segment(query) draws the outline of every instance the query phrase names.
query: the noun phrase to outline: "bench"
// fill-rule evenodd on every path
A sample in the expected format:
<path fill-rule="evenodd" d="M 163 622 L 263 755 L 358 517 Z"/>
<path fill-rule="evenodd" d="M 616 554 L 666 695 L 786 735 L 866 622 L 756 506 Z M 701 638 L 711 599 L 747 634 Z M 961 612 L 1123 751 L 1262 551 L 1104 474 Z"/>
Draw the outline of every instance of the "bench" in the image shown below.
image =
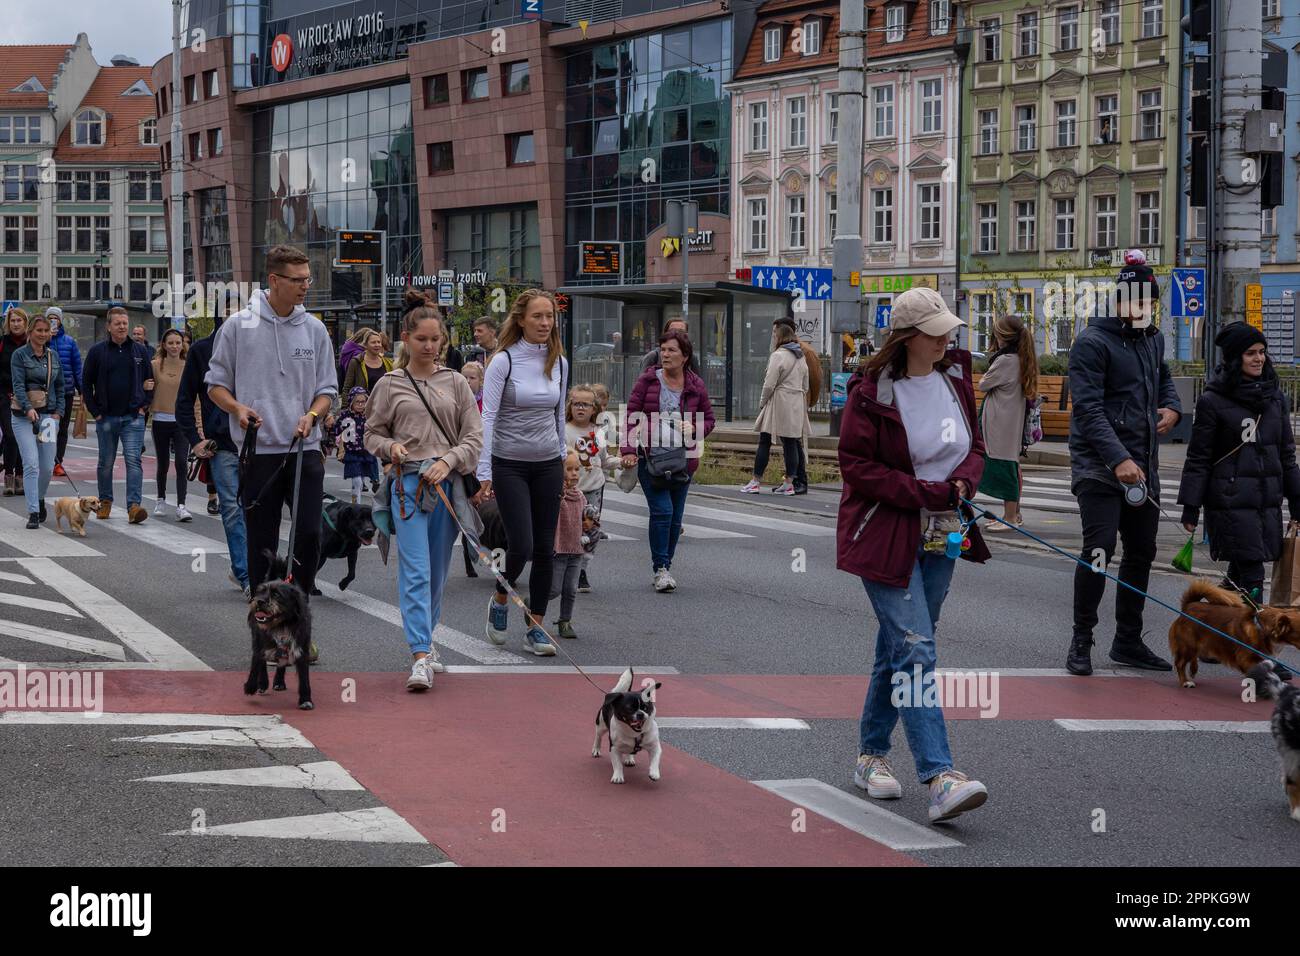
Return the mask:
<path fill-rule="evenodd" d="M 1068 380 L 1065 376 L 1040 376 L 1038 382 L 1038 393 L 1045 397 L 1041 413 L 1044 438 L 1068 438 L 1072 402 L 1069 395 Z M 980 374 L 976 373 L 972 377 L 976 393 L 977 405 L 982 402 L 983 393 L 979 391 Z"/>

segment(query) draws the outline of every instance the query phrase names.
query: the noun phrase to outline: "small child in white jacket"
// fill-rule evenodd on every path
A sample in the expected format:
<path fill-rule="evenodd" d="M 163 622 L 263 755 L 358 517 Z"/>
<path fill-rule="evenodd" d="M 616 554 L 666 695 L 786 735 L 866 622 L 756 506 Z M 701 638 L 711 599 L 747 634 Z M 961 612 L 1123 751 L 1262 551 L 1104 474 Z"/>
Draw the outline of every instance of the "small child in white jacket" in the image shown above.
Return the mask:
<path fill-rule="evenodd" d="M 603 426 L 596 423 L 597 398 L 593 389 L 585 384 L 570 388 L 566 404 L 565 417 L 566 444 L 569 451 L 577 454 L 580 469 L 578 488 L 585 496 L 587 505 L 594 509 L 598 520 L 602 508 L 604 488 L 607 478 L 606 472 L 613 462 L 608 452 L 608 436 Z M 592 554 L 588 552 L 583 555 L 578 586 L 579 593 L 588 593 L 590 589 L 587 570 Z"/>

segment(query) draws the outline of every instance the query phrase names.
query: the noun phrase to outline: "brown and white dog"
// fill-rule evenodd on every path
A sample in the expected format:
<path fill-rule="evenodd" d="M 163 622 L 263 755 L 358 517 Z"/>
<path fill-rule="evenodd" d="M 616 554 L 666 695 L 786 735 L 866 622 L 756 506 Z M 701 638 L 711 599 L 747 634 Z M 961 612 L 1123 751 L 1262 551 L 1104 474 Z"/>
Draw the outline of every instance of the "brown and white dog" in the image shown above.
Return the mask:
<path fill-rule="evenodd" d="M 1181 606 L 1186 614 L 1266 654 L 1272 655 L 1276 647 L 1285 644 L 1300 648 L 1300 609 L 1265 606 L 1256 613 L 1238 594 L 1218 587 L 1207 581 L 1199 580 L 1192 583 L 1183 595 Z M 1168 638 L 1179 683 L 1186 688 L 1194 687 L 1199 658 L 1208 656 L 1245 674 L 1260 660 L 1259 656 L 1239 644 L 1227 640 L 1210 630 L 1180 616 L 1170 626 Z"/>
<path fill-rule="evenodd" d="M 54 503 L 54 512 L 56 519 L 56 526 L 61 532 L 63 519 L 67 519 L 70 530 L 74 530 L 82 537 L 86 536 L 85 525 L 87 516 L 100 508 L 101 504 L 97 497 L 76 497 L 68 496 L 56 499 Z"/>

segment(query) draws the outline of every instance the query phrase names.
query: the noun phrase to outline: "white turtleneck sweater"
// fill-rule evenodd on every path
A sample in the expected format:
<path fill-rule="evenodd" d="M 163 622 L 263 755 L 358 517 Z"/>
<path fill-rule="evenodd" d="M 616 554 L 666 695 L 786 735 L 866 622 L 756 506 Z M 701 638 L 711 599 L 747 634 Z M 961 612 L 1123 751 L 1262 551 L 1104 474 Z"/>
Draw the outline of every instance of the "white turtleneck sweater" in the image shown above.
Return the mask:
<path fill-rule="evenodd" d="M 568 365 L 562 356 L 558 359 L 549 376 L 544 373 L 547 344 L 533 344 L 520 339 L 508 348 L 508 355 L 499 355 L 490 361 L 484 376 L 482 415 L 483 425 L 483 446 L 477 470 L 479 480 L 492 480 L 491 456 L 520 461 L 548 461 L 565 455 L 567 450 L 563 397 L 566 393 Z"/>

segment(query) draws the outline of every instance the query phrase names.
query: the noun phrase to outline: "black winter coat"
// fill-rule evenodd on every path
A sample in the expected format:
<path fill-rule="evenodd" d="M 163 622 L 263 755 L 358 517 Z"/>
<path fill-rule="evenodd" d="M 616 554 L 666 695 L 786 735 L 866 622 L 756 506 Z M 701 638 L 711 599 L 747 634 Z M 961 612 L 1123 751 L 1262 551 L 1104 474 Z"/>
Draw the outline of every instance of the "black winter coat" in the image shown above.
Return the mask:
<path fill-rule="evenodd" d="M 1274 562 L 1280 556 L 1283 538 L 1282 501 L 1287 500 L 1291 517 L 1300 517 L 1300 475 L 1286 397 L 1278 387 L 1276 376 L 1270 366 L 1257 382 L 1233 382 L 1220 368 L 1197 402 L 1193 432 L 1188 448 L 1177 501 L 1184 506 L 1183 523 L 1196 524 L 1199 509 L 1203 507 L 1213 560 Z M 1253 441 L 1243 442 L 1243 437 L 1258 418 Z"/>

